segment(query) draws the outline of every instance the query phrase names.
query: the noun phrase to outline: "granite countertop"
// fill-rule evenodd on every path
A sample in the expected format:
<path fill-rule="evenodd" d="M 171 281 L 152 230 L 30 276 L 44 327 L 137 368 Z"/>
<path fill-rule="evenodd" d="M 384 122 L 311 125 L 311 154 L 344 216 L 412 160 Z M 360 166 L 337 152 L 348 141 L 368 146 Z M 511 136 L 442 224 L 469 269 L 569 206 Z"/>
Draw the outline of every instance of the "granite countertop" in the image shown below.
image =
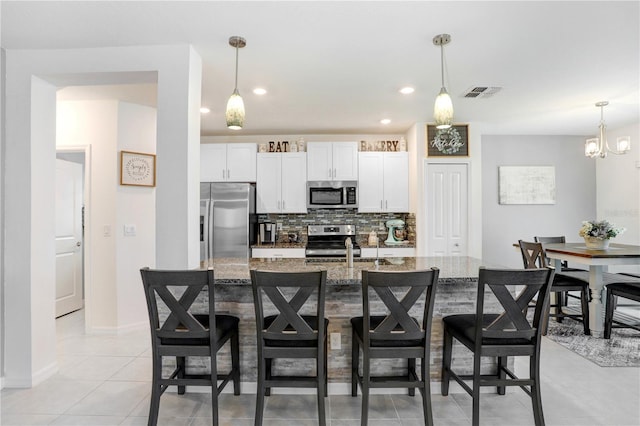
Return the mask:
<path fill-rule="evenodd" d="M 378 248 L 416 248 L 415 241 L 406 240 L 401 243 L 395 244 L 385 244 L 383 240 L 381 240 Z M 361 248 L 376 248 L 376 245 L 369 245 L 367 238 L 362 240 L 358 240 L 358 243 Z"/>
<path fill-rule="evenodd" d="M 427 269 L 434 267 L 440 268 L 439 279 L 457 279 L 472 280 L 478 278 L 478 270 L 480 266 L 497 267 L 496 265 L 490 265 L 480 259 L 469 257 L 406 257 L 380 259 L 380 264 L 377 268 L 373 259 L 359 259 L 354 262 L 354 268 L 347 268 L 345 261 L 334 259 L 249 259 L 248 265 L 239 259 L 214 259 L 201 263 L 202 268 L 213 267 L 216 284 L 228 284 L 247 285 L 251 283 L 249 270 L 254 269 L 277 272 L 327 270 L 327 284 L 332 285 L 361 285 L 361 270 L 400 271 L 409 271 Z"/>
<path fill-rule="evenodd" d="M 306 241 L 300 241 L 295 243 L 283 242 L 277 242 L 274 244 L 255 244 L 251 246 L 251 248 L 268 249 L 299 248 L 306 248 Z M 380 248 L 415 248 L 415 241 L 407 241 L 400 244 L 394 244 L 392 245 L 384 244 L 384 240 L 380 242 Z M 375 245 L 369 245 L 367 239 L 358 239 L 357 244 L 362 248 L 375 248 Z"/>
<path fill-rule="evenodd" d="M 300 241 L 295 243 L 283 242 L 277 242 L 274 244 L 255 244 L 250 247 L 252 248 L 267 249 L 271 249 L 294 248 L 306 248 L 306 241 Z"/>

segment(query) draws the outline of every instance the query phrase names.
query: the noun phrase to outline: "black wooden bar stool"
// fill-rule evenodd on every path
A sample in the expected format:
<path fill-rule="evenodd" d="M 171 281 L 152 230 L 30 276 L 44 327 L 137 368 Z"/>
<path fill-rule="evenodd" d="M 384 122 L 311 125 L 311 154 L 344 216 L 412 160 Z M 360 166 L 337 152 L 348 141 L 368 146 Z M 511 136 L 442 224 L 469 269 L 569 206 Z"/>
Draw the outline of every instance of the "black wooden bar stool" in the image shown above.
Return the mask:
<path fill-rule="evenodd" d="M 441 391 L 442 395 L 448 395 L 450 378 L 456 380 L 473 399 L 472 412 L 472 425 L 479 426 L 481 386 L 496 386 L 499 394 L 503 395 L 506 391 L 505 386 L 520 386 L 532 399 L 533 413 L 536 426 L 544 425 L 544 420 L 540 388 L 540 348 L 542 319 L 546 314 L 549 292 L 553 278 L 554 271 L 548 268 L 515 270 L 504 270 L 480 268 L 475 314 L 462 314 L 443 317 L 444 331 L 444 338 Z M 473 375 L 459 375 L 452 370 L 452 359 L 453 337 L 473 352 Z M 528 356 L 530 368 L 529 378 L 518 378 L 508 367 L 508 356 Z M 485 287 L 489 288 L 504 310 L 502 313 L 486 313 L 484 305 L 486 291 Z M 493 374 L 481 374 L 481 357 L 493 357 L 497 359 L 497 372 Z M 526 317 L 527 307 L 534 297 L 537 297 L 534 314 L 531 320 Z M 515 286 L 523 286 L 520 292 L 514 299 L 511 289 Z M 472 387 L 468 385 L 464 380 L 472 380 Z"/>
<path fill-rule="evenodd" d="M 240 395 L 239 338 L 238 328 L 239 318 L 232 316 L 215 314 L 214 279 L 213 270 L 162 271 L 143 268 L 141 272 L 150 321 L 153 361 L 152 387 L 148 425 L 153 426 L 157 424 L 160 401 L 160 397 L 169 386 L 174 385 L 178 386 L 178 394 L 184 394 L 186 386 L 209 386 L 211 390 L 213 425 L 218 426 L 218 395 L 232 379 L 235 395 Z M 187 357 L 208 357 L 210 361 L 210 374 L 187 374 Z M 226 342 L 230 342 L 232 367 L 228 374 L 218 374 L 216 356 Z M 167 377 L 162 375 L 164 357 L 176 357 L 176 370 Z M 208 303 L 200 313 L 195 313 L 194 302 L 204 289 L 208 292 Z"/>
<path fill-rule="evenodd" d="M 317 389 L 318 416 L 320 426 L 326 425 L 325 402 L 327 379 L 327 331 L 328 320 L 324 318 L 325 301 L 326 271 L 298 272 L 271 272 L 251 270 L 251 276 L 254 299 L 257 337 L 258 365 L 258 379 L 256 395 L 256 405 L 255 426 L 261 426 L 263 421 L 264 399 L 271 387 L 313 387 Z M 316 376 L 273 375 L 273 360 L 279 358 L 311 358 L 316 360 Z M 265 304 L 279 311 L 276 315 L 265 316 Z M 313 311 L 310 315 L 299 313 L 305 306 Z M 314 293 L 318 300 L 306 303 Z"/>
<path fill-rule="evenodd" d="M 430 270 L 409 272 L 392 272 L 362 271 L 363 317 L 351 318 L 352 332 L 352 396 L 357 396 L 357 387 L 359 383 L 362 391 L 361 425 L 367 426 L 370 388 L 408 388 L 411 396 L 415 396 L 415 388 L 419 388 L 422 397 L 424 421 L 426 425 L 433 425 L 430 392 L 430 343 L 432 316 L 439 270 L 434 267 Z M 374 359 L 407 359 L 407 376 L 371 376 L 371 364 Z M 383 302 L 386 314 L 371 314 L 371 303 L 375 299 Z M 422 317 L 420 322 L 410 316 L 409 310 L 423 302 Z M 419 377 L 416 373 L 416 358 L 421 359 L 421 373 Z M 362 375 L 359 374 L 359 354 L 362 349 Z M 372 298 L 374 292 L 377 297 Z"/>

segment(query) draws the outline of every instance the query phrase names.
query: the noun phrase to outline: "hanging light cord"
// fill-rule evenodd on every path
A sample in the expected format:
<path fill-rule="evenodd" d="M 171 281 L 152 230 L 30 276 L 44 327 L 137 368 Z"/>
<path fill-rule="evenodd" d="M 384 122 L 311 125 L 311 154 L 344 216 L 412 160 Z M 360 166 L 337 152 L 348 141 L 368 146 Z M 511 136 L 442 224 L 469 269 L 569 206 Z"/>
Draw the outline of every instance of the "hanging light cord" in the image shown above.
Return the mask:
<path fill-rule="evenodd" d="M 441 49 L 441 77 L 442 85 L 443 89 L 445 87 L 444 80 L 444 49 L 443 44 L 440 45 Z"/>
<path fill-rule="evenodd" d="M 236 61 L 235 68 L 236 66 L 235 79 L 235 90 L 237 91 L 238 72 L 238 49 L 239 51 L 237 44 L 236 47 Z"/>

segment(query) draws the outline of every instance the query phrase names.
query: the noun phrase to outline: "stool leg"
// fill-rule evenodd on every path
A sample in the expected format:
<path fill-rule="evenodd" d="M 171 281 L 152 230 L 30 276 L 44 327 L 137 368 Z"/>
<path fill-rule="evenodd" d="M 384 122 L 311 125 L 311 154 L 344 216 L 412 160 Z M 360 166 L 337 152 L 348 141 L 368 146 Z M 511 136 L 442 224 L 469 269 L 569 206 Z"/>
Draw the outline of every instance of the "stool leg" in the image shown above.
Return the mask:
<path fill-rule="evenodd" d="M 427 351 L 425 358 L 421 358 L 421 379 L 425 387 L 420 389 L 422 397 L 423 407 L 423 413 L 425 425 L 429 426 L 433 426 L 433 420 L 431 399 L 430 376 L 430 361 L 429 351 Z"/>
<path fill-rule="evenodd" d="M 449 391 L 450 372 L 452 356 L 452 343 L 453 345 L 452 337 L 445 325 L 443 335 L 443 356 L 442 360 L 441 381 L 441 393 L 443 396 L 447 396 Z"/>
<path fill-rule="evenodd" d="M 231 339 L 231 356 L 232 360 L 233 380 L 234 395 L 240 395 L 240 371 L 239 348 L 239 334 L 237 328 L 235 332 Z"/>
<path fill-rule="evenodd" d="M 363 371 L 362 380 L 362 396 L 361 419 L 361 426 L 368 426 L 368 416 L 369 396 L 370 388 L 369 390 L 370 374 L 370 360 L 367 353 L 367 348 L 363 348 L 363 363 L 362 367 Z"/>
<path fill-rule="evenodd" d="M 530 376 L 534 383 L 531 386 L 531 394 L 535 426 L 544 426 L 544 420 L 540 387 L 539 364 L 539 347 L 537 353 L 530 357 Z"/>
<path fill-rule="evenodd" d="M 320 355 L 316 361 L 317 363 L 317 398 L 319 422 L 319 426 L 325 426 L 326 424 L 325 402 L 326 390 L 325 383 L 326 385 L 326 372 L 325 367 L 326 357 L 326 353 Z M 324 343 L 326 346 L 326 339 Z"/>
<path fill-rule="evenodd" d="M 611 335 L 614 309 L 615 303 L 615 296 L 607 288 L 606 305 L 605 319 L 604 326 L 604 339 L 610 339 Z"/>
<path fill-rule="evenodd" d="M 266 367 L 266 361 L 264 357 L 259 353 L 258 366 L 258 371 L 256 395 L 256 407 L 254 423 L 255 426 L 262 426 L 263 421 L 264 403 L 265 395 L 266 391 L 265 387 Z"/>
<path fill-rule="evenodd" d="M 268 357 L 265 361 L 265 376 L 267 380 L 270 380 L 272 376 L 272 367 L 273 359 L 269 358 Z M 270 392 L 271 388 L 266 386 L 265 390 L 265 394 L 266 396 L 270 396 Z"/>
<path fill-rule="evenodd" d="M 352 331 L 352 347 L 351 366 L 352 370 L 351 379 L 351 394 L 353 397 L 357 396 L 358 377 L 359 363 L 359 343 L 356 336 L 356 332 Z"/>
<path fill-rule="evenodd" d="M 497 374 L 500 380 L 506 380 L 506 374 L 503 368 L 507 366 L 508 361 L 508 357 L 504 356 L 505 357 L 498 357 L 497 360 L 497 364 L 498 374 Z M 500 395 L 505 395 L 506 393 L 506 386 L 500 386 L 500 384 L 497 388 L 497 393 Z"/>
<path fill-rule="evenodd" d="M 586 286 L 584 286 L 581 292 L 581 306 L 583 321 L 584 335 L 590 335 L 589 318 L 589 288 Z"/>
<path fill-rule="evenodd" d="M 417 376 L 416 375 L 416 359 L 414 358 L 409 358 L 408 361 L 408 380 L 411 381 L 413 377 Z M 414 387 L 410 387 L 409 386 L 408 391 L 409 396 L 415 396 L 415 389 Z"/>
<path fill-rule="evenodd" d="M 177 367 L 179 370 L 177 376 L 178 379 L 184 378 L 185 373 L 186 369 L 186 362 L 185 357 L 176 357 L 176 361 Z M 182 396 L 185 392 L 186 387 L 183 385 L 179 385 L 178 388 L 178 394 Z"/>
<path fill-rule="evenodd" d="M 472 390 L 472 426 L 479 426 L 480 404 L 480 384 L 481 374 L 480 370 L 481 362 L 481 357 L 479 353 L 474 353 L 473 377 Z"/>

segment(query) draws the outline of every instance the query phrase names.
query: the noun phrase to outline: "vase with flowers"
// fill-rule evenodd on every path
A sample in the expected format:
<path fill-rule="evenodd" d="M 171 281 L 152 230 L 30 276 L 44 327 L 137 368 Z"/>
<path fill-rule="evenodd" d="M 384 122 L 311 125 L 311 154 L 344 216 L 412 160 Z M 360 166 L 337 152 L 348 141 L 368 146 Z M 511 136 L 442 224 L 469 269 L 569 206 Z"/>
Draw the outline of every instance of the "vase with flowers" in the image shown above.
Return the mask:
<path fill-rule="evenodd" d="M 578 234 L 584 238 L 587 249 L 604 250 L 608 249 L 609 245 L 609 240 L 621 234 L 625 231 L 625 228 L 619 228 L 612 224 L 606 220 L 598 221 L 583 221 L 582 226 Z"/>

